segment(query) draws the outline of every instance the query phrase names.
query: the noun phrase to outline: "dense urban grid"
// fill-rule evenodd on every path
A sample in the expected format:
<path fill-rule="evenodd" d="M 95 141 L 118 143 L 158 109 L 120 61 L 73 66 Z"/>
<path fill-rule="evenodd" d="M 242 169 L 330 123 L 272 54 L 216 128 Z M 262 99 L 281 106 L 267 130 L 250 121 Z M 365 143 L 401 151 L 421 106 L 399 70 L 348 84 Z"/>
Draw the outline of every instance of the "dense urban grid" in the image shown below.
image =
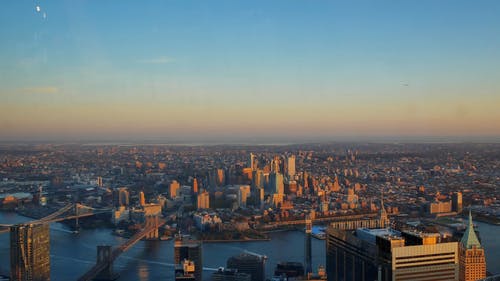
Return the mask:
<path fill-rule="evenodd" d="M 49 236 L 48 223 L 58 220 L 53 214 L 59 212 L 61 219 L 77 233 L 82 229 L 104 227 L 112 229 L 115 234 L 129 239 L 128 244 L 115 248 L 99 245 L 96 265 L 78 280 L 112 280 L 120 277 L 112 269 L 112 261 L 139 240 L 175 240 L 173 276 L 178 280 L 347 280 L 431 280 L 426 278 L 445 278 L 440 280 L 479 280 L 487 276 L 484 252 L 471 219 L 500 225 L 500 145 L 456 143 L 439 144 L 383 143 L 357 144 L 334 143 L 329 144 L 277 145 L 233 145 L 191 146 L 173 145 L 75 144 L 4 145 L 0 147 L 0 206 L 4 212 L 14 211 L 34 220 L 32 224 L 2 225 L 11 235 L 11 280 L 46 280 L 50 279 Z M 215 272 L 203 272 L 201 244 L 234 241 L 267 241 L 274 231 L 305 231 L 304 260 L 279 261 L 273 276 L 265 276 L 266 256 L 248 252 L 232 257 Z M 325 263 L 318 268 L 311 268 L 311 237 L 325 241 L 326 253 Z M 30 237 L 43 237 L 30 246 L 38 257 L 31 260 L 21 253 Z"/>

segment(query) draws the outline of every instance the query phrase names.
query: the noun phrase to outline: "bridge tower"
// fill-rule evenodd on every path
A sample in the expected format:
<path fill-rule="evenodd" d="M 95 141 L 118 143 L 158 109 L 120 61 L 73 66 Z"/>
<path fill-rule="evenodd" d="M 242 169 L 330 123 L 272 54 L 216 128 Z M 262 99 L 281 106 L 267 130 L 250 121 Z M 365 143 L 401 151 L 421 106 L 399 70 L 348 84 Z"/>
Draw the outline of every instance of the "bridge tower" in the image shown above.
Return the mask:
<path fill-rule="evenodd" d="M 144 237 L 148 240 L 158 239 L 159 237 L 159 233 L 158 229 L 159 225 L 159 217 L 157 216 L 146 216 L 145 227 L 146 228 L 150 228 L 148 227 L 154 226 L 154 230 L 152 231 Z"/>
<path fill-rule="evenodd" d="M 111 246 L 107 245 L 99 245 L 101 246 L 97 246 L 97 258 L 96 263 L 99 264 L 106 264 L 106 266 L 94 279 L 94 280 L 105 281 L 115 280 L 118 278 L 118 274 L 113 273 L 112 255 Z"/>
<path fill-rule="evenodd" d="M 77 203 L 75 203 L 75 213 L 76 217 L 75 222 L 75 230 L 78 231 L 79 229 L 79 217 L 78 219 L 79 211 L 79 204 Z"/>
<path fill-rule="evenodd" d="M 312 225 L 312 220 L 310 214 L 306 214 L 305 223 L 306 227 L 305 228 L 305 254 L 304 252 L 305 260 L 305 270 L 306 276 L 310 273 L 312 273 L 312 261 L 311 257 L 312 257 L 311 249 L 311 245 Z"/>

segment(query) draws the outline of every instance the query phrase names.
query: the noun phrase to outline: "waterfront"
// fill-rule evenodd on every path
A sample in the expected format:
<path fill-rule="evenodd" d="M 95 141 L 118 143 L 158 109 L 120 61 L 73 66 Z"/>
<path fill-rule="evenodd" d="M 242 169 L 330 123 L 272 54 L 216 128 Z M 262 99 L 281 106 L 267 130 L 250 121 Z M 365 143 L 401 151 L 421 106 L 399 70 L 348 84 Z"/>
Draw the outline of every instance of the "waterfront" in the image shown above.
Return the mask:
<path fill-rule="evenodd" d="M 118 237 L 111 234 L 111 229 L 105 228 L 83 230 L 78 234 L 73 234 L 65 224 L 53 223 L 51 227 L 51 272 L 52 280 L 74 280 L 92 266 L 95 262 L 96 246 L 104 244 L 117 245 L 123 242 L 124 238 Z M 204 279 L 209 281 L 211 272 L 221 266 L 225 266 L 226 261 L 230 256 L 238 254 L 245 250 L 268 256 L 266 267 L 267 276 L 271 275 L 276 264 L 281 261 L 296 261 L 303 262 L 304 238 L 303 233 L 296 231 L 270 233 L 271 241 L 220 243 L 205 243 L 203 247 L 204 269 Z M 115 271 L 120 274 L 119 281 L 146 280 L 171 280 L 173 276 L 173 240 L 168 241 L 140 241 L 131 249 L 120 257 L 114 264 Z M 479 222 L 475 222 L 479 227 L 482 244 L 485 248 L 488 267 L 489 272 L 500 274 L 500 244 L 495 240 L 500 231 L 500 226 Z M 9 233 L 0 234 L 0 274 L 8 275 L 9 269 Z M 313 254 L 312 259 L 314 268 L 321 264 L 325 265 L 325 241 L 312 239 Z M 0 223 L 8 224 L 28 221 L 31 219 L 12 213 L 0 212 Z"/>
<path fill-rule="evenodd" d="M 95 263 L 96 246 L 104 244 L 116 245 L 122 243 L 125 239 L 111 234 L 111 229 L 106 228 L 82 230 L 79 234 L 72 234 L 65 225 L 58 223 L 52 223 L 51 228 L 51 280 L 75 280 Z M 304 234 L 296 231 L 270 233 L 271 241 L 242 242 L 226 243 L 207 243 L 203 244 L 204 274 L 204 280 L 210 280 L 211 271 L 225 265 L 227 258 L 246 250 L 267 256 L 266 271 L 267 276 L 271 275 L 276 264 L 281 261 L 296 261 L 303 262 L 304 242 Z M 173 240 L 168 241 L 140 241 L 132 249 L 121 255 L 114 264 L 115 271 L 120 274 L 119 281 L 148 280 L 173 280 Z M 0 274 L 8 275 L 9 269 L 9 233 L 0 234 Z M 312 239 L 312 260 L 314 269 L 320 264 L 325 265 L 325 245 L 323 240 Z M 17 214 L 0 212 L 0 223 L 10 224 L 30 220 Z"/>

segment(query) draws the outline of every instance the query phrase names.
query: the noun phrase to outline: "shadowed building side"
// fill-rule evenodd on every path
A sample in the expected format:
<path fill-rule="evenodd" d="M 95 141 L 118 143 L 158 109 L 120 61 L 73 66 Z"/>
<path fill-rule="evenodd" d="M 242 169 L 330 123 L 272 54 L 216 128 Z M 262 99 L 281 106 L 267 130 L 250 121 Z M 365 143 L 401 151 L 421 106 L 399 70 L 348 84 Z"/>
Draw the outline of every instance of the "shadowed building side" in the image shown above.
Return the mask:
<path fill-rule="evenodd" d="M 11 279 L 17 281 L 45 281 L 50 280 L 50 232 L 48 223 L 43 224 L 15 225 L 10 227 L 10 252 L 11 274 Z"/>
<path fill-rule="evenodd" d="M 202 247 L 200 241 L 190 240 L 180 236 L 176 236 L 174 247 L 174 264 L 178 265 L 182 264 L 184 260 L 191 260 L 194 264 L 194 276 L 197 281 L 203 281 L 202 274 L 203 270 L 202 253 Z"/>

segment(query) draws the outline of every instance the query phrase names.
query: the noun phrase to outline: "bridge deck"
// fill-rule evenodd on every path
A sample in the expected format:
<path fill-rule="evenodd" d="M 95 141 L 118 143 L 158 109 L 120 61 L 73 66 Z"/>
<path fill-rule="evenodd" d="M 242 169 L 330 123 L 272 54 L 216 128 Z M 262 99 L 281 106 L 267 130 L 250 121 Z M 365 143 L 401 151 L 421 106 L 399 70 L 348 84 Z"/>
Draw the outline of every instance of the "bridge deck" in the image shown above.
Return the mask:
<path fill-rule="evenodd" d="M 159 220 L 158 226 L 150 226 L 145 228 L 139 232 L 134 235 L 124 243 L 112 251 L 111 258 L 111 263 L 117 258 L 124 252 L 131 248 L 132 246 L 151 232 L 156 230 L 157 227 L 161 227 L 165 224 L 165 220 Z M 99 273 L 107 267 L 107 263 L 102 263 L 98 264 L 96 263 L 93 267 L 78 279 L 78 281 L 89 281 L 96 277 Z"/>

